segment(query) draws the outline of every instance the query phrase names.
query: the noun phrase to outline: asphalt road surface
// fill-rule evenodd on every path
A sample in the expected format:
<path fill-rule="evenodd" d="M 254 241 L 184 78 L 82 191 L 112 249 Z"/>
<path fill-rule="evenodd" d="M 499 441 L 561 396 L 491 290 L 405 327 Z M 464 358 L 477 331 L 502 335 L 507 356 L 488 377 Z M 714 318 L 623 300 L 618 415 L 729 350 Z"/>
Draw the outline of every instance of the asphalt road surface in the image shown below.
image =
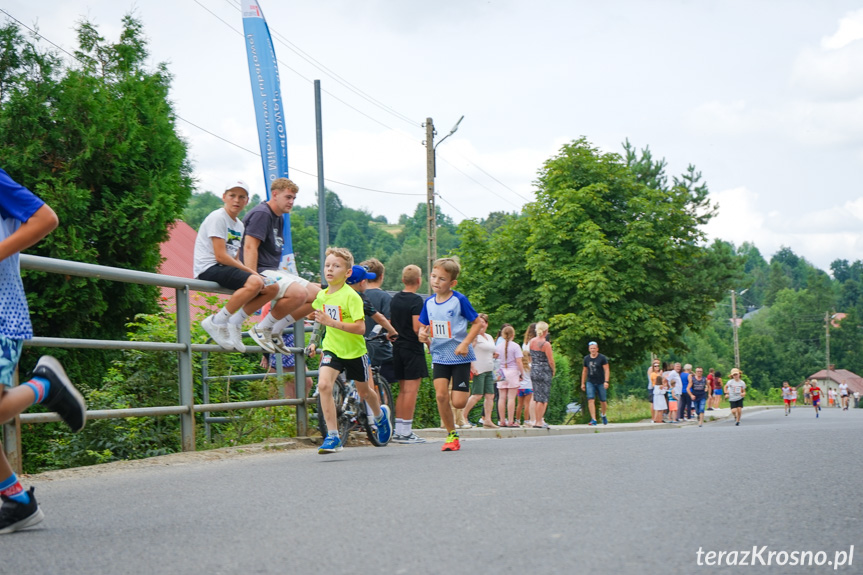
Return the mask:
<path fill-rule="evenodd" d="M 812 408 L 797 407 L 787 418 L 780 409 L 747 414 L 738 428 L 730 420 L 680 429 L 530 438 L 463 440 L 461 452 L 440 453 L 441 442 L 410 446 L 356 447 L 325 457 L 307 449 L 214 461 L 121 471 L 49 481 L 32 480 L 47 518 L 38 528 L 0 537 L 0 571 L 3 575 L 162 573 L 206 574 L 307 573 L 466 574 L 471 575 L 585 573 L 863 573 L 863 500 L 860 490 L 863 467 L 863 410 L 827 410 L 816 420 Z M 776 565 L 807 551 L 824 566 Z M 710 552 L 724 552 L 721 566 L 706 565 Z"/>

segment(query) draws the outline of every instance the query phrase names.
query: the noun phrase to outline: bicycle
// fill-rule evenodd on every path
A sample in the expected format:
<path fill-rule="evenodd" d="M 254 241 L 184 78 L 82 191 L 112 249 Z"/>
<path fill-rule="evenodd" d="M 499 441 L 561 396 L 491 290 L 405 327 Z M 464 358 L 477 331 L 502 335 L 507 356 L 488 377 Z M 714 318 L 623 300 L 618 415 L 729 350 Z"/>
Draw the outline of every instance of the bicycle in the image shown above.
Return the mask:
<path fill-rule="evenodd" d="M 344 444 L 347 440 L 351 431 L 358 429 L 363 429 L 371 443 L 375 446 L 385 445 L 377 438 L 377 427 L 374 421 L 374 417 L 365 401 L 361 399 L 355 385 L 354 380 L 347 380 L 343 371 L 334 383 L 332 392 L 336 413 L 339 436 Z M 390 425 L 394 426 L 394 402 L 390 384 L 381 375 L 378 366 L 371 366 L 372 378 L 375 390 L 378 394 L 382 405 L 388 405 L 390 414 Z M 323 438 L 327 438 L 328 430 L 323 414 L 320 394 L 315 391 L 318 420 L 318 428 Z M 365 339 L 369 341 L 386 337 L 386 333 Z"/>

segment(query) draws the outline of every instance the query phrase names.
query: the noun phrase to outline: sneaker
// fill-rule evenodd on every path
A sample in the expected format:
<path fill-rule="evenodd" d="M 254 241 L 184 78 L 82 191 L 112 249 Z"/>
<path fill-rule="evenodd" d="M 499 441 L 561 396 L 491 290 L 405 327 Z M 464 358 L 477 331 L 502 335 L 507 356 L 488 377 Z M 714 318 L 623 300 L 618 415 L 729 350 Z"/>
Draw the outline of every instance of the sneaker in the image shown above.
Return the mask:
<path fill-rule="evenodd" d="M 246 351 L 246 347 L 243 343 L 242 338 L 243 331 L 241 325 L 227 323 L 227 331 L 231 345 L 235 350 L 242 353 Z"/>
<path fill-rule="evenodd" d="M 275 343 L 273 340 L 272 329 L 262 328 L 258 326 L 253 326 L 249 329 L 248 334 L 252 340 L 266 352 L 271 353 L 276 353 Z"/>
<path fill-rule="evenodd" d="M 608 424 L 608 420 L 606 416 L 606 415 L 603 414 L 601 417 L 602 423 L 603 425 L 607 425 Z"/>
<path fill-rule="evenodd" d="M 319 454 L 328 454 L 338 452 L 342 450 L 343 448 L 339 437 L 334 435 L 328 435 L 324 440 L 318 451 Z"/>
<path fill-rule="evenodd" d="M 0 496 L 3 502 L 0 508 L 0 534 L 5 534 L 27 528 L 37 524 L 43 520 L 44 515 L 37 503 L 34 494 L 34 487 L 30 487 L 29 491 L 30 501 L 28 504 L 23 504 L 5 496 Z"/>
<path fill-rule="evenodd" d="M 391 441 L 402 444 L 419 444 L 426 443 L 426 439 L 419 437 L 414 432 L 409 435 L 402 435 L 394 434 Z"/>
<path fill-rule="evenodd" d="M 65 423 L 75 432 L 79 432 L 84 428 L 86 421 L 86 404 L 80 392 L 73 386 L 61 364 L 57 359 L 51 356 L 42 356 L 39 360 L 31 375 L 46 378 L 50 383 L 50 389 L 42 405 L 48 409 L 59 414 Z"/>
<path fill-rule="evenodd" d="M 741 425 L 740 424 L 740 422 L 738 421 L 734 424 L 737 426 Z"/>
<path fill-rule="evenodd" d="M 272 334 L 272 343 L 274 348 L 276 352 L 286 355 L 294 355 L 290 348 L 286 346 L 283 339 L 280 335 L 276 334 Z"/>
<path fill-rule="evenodd" d="M 460 442 L 458 434 L 454 431 L 448 434 L 446 441 L 442 447 L 442 451 L 456 451 L 460 450 Z"/>
<path fill-rule="evenodd" d="M 213 320 L 213 316 L 209 316 L 201 322 L 201 326 L 208 334 L 216 344 L 227 350 L 234 350 L 234 346 L 231 340 L 231 337 L 228 331 L 227 324 L 221 325 L 216 325 Z"/>
<path fill-rule="evenodd" d="M 392 425 L 390 419 L 390 408 L 386 405 L 381 405 L 381 410 L 382 414 L 380 419 L 375 418 L 375 423 L 377 427 L 377 435 L 378 439 L 382 445 L 386 445 L 390 440 L 392 436 Z"/>
<path fill-rule="evenodd" d="M 460 429 L 471 429 L 474 427 L 470 422 L 466 421 L 464 424 L 457 426 Z"/>
<path fill-rule="evenodd" d="M 590 426 L 596 426 L 598 425 L 597 421 L 592 419 L 588 424 Z"/>

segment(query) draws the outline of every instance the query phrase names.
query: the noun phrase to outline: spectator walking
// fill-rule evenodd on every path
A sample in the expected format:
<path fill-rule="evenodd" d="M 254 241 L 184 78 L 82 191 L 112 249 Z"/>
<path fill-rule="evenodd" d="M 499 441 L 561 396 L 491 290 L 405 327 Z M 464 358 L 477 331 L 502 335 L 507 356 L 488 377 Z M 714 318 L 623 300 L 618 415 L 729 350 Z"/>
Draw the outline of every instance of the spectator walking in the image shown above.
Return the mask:
<path fill-rule="evenodd" d="M 604 355 L 600 354 L 598 345 L 594 340 L 588 343 L 589 354 L 584 357 L 581 384 L 582 391 L 586 391 L 591 420 L 588 425 L 597 426 L 595 400 L 598 395 L 601 405 L 601 417 L 603 425 L 607 425 L 607 391 L 609 384 L 610 370 L 608 360 Z"/>

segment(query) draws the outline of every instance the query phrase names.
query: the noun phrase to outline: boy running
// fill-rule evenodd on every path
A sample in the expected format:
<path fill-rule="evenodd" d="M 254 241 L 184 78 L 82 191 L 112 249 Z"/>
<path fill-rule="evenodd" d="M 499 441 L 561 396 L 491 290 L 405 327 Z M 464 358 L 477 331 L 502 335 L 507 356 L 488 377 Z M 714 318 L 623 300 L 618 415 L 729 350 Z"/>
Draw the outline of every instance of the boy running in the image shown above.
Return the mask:
<path fill-rule="evenodd" d="M 13 377 L 21 354 L 24 340 L 33 338 L 28 307 L 19 268 L 19 252 L 35 244 L 58 226 L 58 219 L 54 211 L 30 191 L 12 180 L 4 170 L 0 169 L 0 292 L 3 298 L 3 305 L 0 314 L 0 424 L 8 422 L 34 404 L 39 403 L 58 414 L 75 433 L 83 429 L 86 419 L 86 405 L 81 395 L 72 385 L 59 361 L 50 356 L 42 356 L 25 382 L 12 388 Z M 34 525 L 42 521 L 44 515 L 36 501 L 33 486 L 26 492 L 7 460 L 4 450 L 0 449 L 0 534 L 11 533 Z"/>
<path fill-rule="evenodd" d="M 226 288 L 235 290 L 225 305 L 219 312 L 204 319 L 201 325 L 214 341 L 224 349 L 245 352 L 245 346 L 242 341 L 242 323 L 253 313 L 277 294 L 278 286 L 273 282 L 265 287 L 266 280 L 254 270 L 243 264 L 238 258 L 245 225 L 237 218 L 249 201 L 248 187 L 243 181 L 236 181 L 227 185 L 222 198 L 224 206 L 210 213 L 201 224 L 195 243 L 193 275 L 198 279 L 213 281 Z"/>
<path fill-rule="evenodd" d="M 320 363 L 318 382 L 318 391 L 328 433 L 319 450 L 319 454 L 327 454 L 341 451 L 344 438 L 339 437 L 335 406 L 332 391 L 336 377 L 344 370 L 348 379 L 354 380 L 360 397 L 370 408 L 375 419 L 378 438 L 382 446 L 389 442 L 392 430 L 389 408 L 382 404 L 370 381 L 371 377 L 370 366 L 364 337 L 365 329 L 363 302 L 358 293 L 346 285 L 346 280 L 352 272 L 353 256 L 346 248 L 327 248 L 324 268 L 328 289 L 319 291 L 312 305 L 316 322 L 327 327 L 321 347 L 323 354 Z M 316 346 L 313 341 L 308 349 L 310 355 L 315 353 Z"/>
<path fill-rule="evenodd" d="M 782 392 L 785 408 L 785 416 L 789 415 L 791 409 L 792 395 L 792 391 L 789 384 L 786 380 L 785 382 L 783 382 Z"/>
<path fill-rule="evenodd" d="M 471 362 L 476 360 L 471 344 L 481 329 L 479 318 L 466 296 L 454 290 L 460 270 L 459 262 L 451 258 L 441 258 L 434 262 L 430 277 L 430 286 L 435 295 L 426 299 L 418 321 L 422 324 L 418 340 L 428 344 L 432 355 L 433 379 L 440 418 L 449 435 L 441 451 L 456 451 L 460 449 L 459 437 L 454 424 L 454 418 L 451 406 L 460 409 L 464 408 L 470 393 L 469 385 Z M 450 398 L 449 385 L 452 379 L 452 392 Z"/>
<path fill-rule="evenodd" d="M 819 416 L 819 411 L 821 411 L 820 403 L 821 395 L 821 390 L 818 386 L 817 380 L 812 380 L 810 385 L 809 392 L 810 397 L 811 401 L 816 413 L 816 418 L 820 417 Z"/>

